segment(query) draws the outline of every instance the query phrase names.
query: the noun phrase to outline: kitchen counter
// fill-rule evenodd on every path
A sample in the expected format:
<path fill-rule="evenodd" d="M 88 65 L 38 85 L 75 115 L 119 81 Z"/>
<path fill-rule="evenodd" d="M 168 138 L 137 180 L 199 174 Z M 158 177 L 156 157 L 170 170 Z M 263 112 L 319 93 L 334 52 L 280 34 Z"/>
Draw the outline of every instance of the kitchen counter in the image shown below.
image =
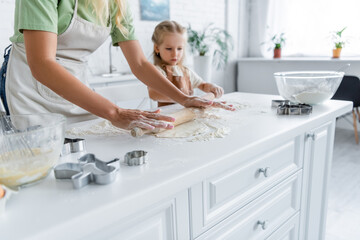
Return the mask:
<path fill-rule="evenodd" d="M 334 127 L 335 118 L 352 110 L 352 102 L 331 100 L 321 105 L 314 106 L 312 114 L 307 116 L 276 116 L 276 109 L 271 109 L 271 100 L 281 98 L 277 96 L 242 93 L 233 93 L 226 96 L 241 102 L 252 103 L 251 107 L 238 110 L 234 119 L 227 121 L 232 131 L 224 138 L 218 138 L 210 141 L 190 142 L 168 139 L 159 139 L 152 136 L 144 136 L 140 138 L 133 138 L 129 135 L 111 136 L 85 136 L 87 151 L 93 153 L 101 160 L 108 161 L 117 157 L 122 160 L 126 152 L 139 149 L 148 151 L 148 163 L 142 166 L 132 167 L 121 164 L 115 182 L 108 185 L 89 185 L 79 190 L 73 189 L 71 182 L 54 179 L 53 171 L 43 182 L 23 189 L 8 201 L 5 215 L 0 216 L 0 239 L 19 239 L 103 239 L 108 238 L 102 232 L 115 223 L 119 228 L 135 215 L 182 192 L 181 198 L 187 198 L 191 193 L 191 187 L 195 186 L 209 178 L 234 167 L 237 162 L 232 156 L 239 156 L 246 158 L 260 153 L 265 149 L 272 149 L 290 139 L 302 136 L 310 130 L 328 122 Z M 191 227 L 187 226 L 188 231 L 166 239 L 187 239 L 196 237 Z M 183 220 L 192 216 L 190 212 L 195 205 L 187 206 Z M 139 224 L 137 229 L 141 229 L 143 225 Z M 304 170 L 300 170 L 295 174 L 300 174 Z M 299 142 L 304 141 L 304 137 L 300 138 Z M 174 232 L 180 232 L 180 228 Z"/>

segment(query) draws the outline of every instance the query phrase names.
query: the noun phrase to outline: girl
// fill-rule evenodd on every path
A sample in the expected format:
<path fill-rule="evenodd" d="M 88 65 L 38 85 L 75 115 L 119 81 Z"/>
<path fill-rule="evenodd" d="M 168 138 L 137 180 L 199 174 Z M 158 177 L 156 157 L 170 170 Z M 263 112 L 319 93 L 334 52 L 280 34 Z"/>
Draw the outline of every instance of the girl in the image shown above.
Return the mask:
<path fill-rule="evenodd" d="M 154 50 L 153 54 L 154 58 L 154 63 L 156 67 L 166 78 L 186 95 L 193 95 L 193 89 L 198 88 L 205 92 L 214 94 L 216 98 L 221 97 L 224 92 L 222 88 L 213 84 L 204 81 L 195 73 L 183 65 L 183 63 L 185 56 L 185 47 L 187 40 L 186 29 L 176 22 L 174 21 L 164 21 L 156 26 L 152 36 L 152 40 L 154 44 Z M 158 107 L 174 103 L 175 101 L 163 94 L 153 88 L 149 88 L 149 95 L 151 99 L 158 101 Z"/>
<path fill-rule="evenodd" d="M 185 95 L 171 84 L 156 69 L 151 63 L 147 61 L 135 36 L 133 22 L 126 0 L 16 0 L 14 29 L 15 33 L 10 39 L 13 43 L 8 61 L 4 62 L 1 72 L 0 94 L 8 114 L 27 114 L 45 112 L 53 112 L 60 113 L 66 116 L 69 122 L 81 121 L 91 117 L 91 113 L 108 120 L 115 126 L 126 129 L 137 127 L 145 129 L 164 128 L 172 129 L 173 118 L 158 114 L 160 111 L 150 112 L 146 111 L 122 109 L 93 91 L 87 85 L 85 71 L 87 58 L 111 35 L 113 45 L 120 47 L 135 76 L 143 82 L 160 93 L 185 106 L 206 107 L 211 106 L 213 102 Z"/>

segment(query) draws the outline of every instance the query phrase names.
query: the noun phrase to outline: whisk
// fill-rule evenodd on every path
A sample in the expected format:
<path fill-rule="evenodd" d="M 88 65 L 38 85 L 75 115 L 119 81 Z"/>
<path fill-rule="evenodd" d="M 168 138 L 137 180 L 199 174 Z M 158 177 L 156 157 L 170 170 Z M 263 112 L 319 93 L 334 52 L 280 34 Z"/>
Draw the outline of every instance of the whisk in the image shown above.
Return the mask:
<path fill-rule="evenodd" d="M 1 151 L 0 160 L 4 161 L 5 160 L 9 161 L 10 160 L 14 160 L 20 158 L 32 157 L 34 154 L 28 143 L 22 134 L 16 128 L 12 123 L 10 118 L 4 114 L 0 112 L 0 147 Z"/>

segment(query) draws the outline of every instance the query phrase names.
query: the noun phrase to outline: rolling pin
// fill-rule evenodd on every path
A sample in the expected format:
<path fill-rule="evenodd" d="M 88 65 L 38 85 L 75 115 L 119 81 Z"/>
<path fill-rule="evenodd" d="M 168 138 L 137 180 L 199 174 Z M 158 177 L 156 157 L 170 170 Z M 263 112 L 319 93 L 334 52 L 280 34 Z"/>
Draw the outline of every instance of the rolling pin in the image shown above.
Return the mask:
<path fill-rule="evenodd" d="M 180 124 L 188 122 L 196 118 L 196 114 L 195 113 L 194 108 L 184 108 L 167 116 L 169 116 L 175 118 L 175 122 L 171 123 L 175 126 L 181 125 Z M 161 129 L 157 128 L 152 130 L 141 129 L 141 128 L 136 127 L 131 130 L 131 135 L 134 137 L 140 137 L 144 135 L 144 134 L 153 133 L 159 133 L 170 129 Z M 208 93 L 200 97 L 208 100 L 212 100 L 215 98 L 214 94 L 210 93 Z"/>

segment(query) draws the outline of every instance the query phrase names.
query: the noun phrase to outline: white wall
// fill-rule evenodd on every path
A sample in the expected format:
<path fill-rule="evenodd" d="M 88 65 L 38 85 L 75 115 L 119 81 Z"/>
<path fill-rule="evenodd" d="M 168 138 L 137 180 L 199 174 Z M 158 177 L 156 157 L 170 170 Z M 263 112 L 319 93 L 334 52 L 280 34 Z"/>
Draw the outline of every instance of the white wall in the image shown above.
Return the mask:
<path fill-rule="evenodd" d="M 170 18 L 186 26 L 190 23 L 194 29 L 201 29 L 208 24 L 212 22 L 219 27 L 226 28 L 227 23 L 231 22 L 233 31 L 236 36 L 237 22 L 227 18 L 227 13 L 230 9 L 232 12 L 231 17 L 238 19 L 237 15 L 239 0 L 170 0 Z M 140 21 L 140 8 L 138 0 L 129 0 L 134 17 L 134 22 L 137 35 L 146 57 L 150 58 L 152 47 L 151 37 L 153 29 L 158 22 L 144 21 Z M 2 57 L 4 48 L 10 44 L 9 38 L 13 33 L 13 19 L 15 0 L 0 0 L 0 65 L 3 61 Z M 99 74 L 109 71 L 108 61 L 109 44 L 110 39 L 95 52 L 89 62 L 90 71 L 94 74 Z M 222 86 L 227 85 L 230 90 L 234 87 L 235 79 L 234 66 L 231 73 L 224 76 L 224 71 L 214 71 L 213 77 L 212 81 Z M 121 52 L 118 48 L 112 48 L 114 64 L 118 71 L 123 72 L 129 72 L 129 68 Z M 192 65 L 191 56 L 188 56 L 187 64 Z M 236 7 L 226 8 L 231 5 Z M 236 58 L 235 54 L 232 58 Z"/>

